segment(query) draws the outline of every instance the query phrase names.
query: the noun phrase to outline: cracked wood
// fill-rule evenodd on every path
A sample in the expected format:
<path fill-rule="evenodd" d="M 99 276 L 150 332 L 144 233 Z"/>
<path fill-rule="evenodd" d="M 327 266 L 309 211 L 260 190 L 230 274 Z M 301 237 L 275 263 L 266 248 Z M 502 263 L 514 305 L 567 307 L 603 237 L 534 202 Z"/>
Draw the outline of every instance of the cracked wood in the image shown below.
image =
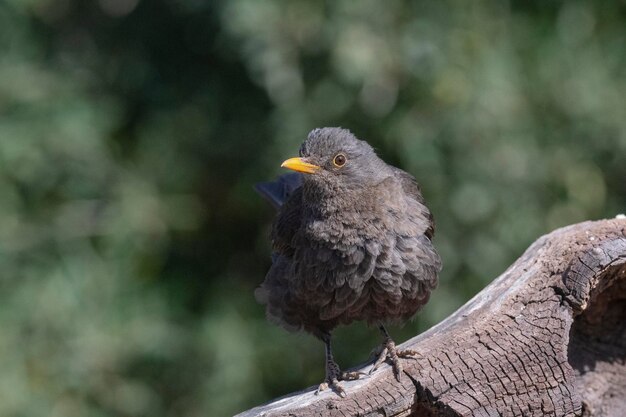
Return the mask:
<path fill-rule="evenodd" d="M 385 366 L 368 378 L 343 383 L 349 396 L 343 400 L 330 392 L 315 396 L 312 389 L 290 395 L 242 413 L 239 417 L 262 416 L 545 416 L 626 416 L 626 219 L 612 219 L 577 224 L 560 229 L 538 239 L 517 261 L 480 293 L 440 324 L 404 343 L 401 347 L 418 350 L 423 355 L 415 360 L 405 361 L 405 374 L 400 382 L 395 380 L 389 367 Z"/>

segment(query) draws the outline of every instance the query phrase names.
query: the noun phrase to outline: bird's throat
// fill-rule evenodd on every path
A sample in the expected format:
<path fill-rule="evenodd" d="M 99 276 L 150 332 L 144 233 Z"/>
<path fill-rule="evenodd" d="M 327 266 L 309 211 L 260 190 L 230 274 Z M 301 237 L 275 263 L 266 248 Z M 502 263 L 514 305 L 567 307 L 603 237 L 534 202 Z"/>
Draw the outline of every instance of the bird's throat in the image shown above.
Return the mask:
<path fill-rule="evenodd" d="M 360 211 L 372 204 L 371 199 L 365 187 L 348 187 L 343 185 L 324 182 L 312 182 L 304 184 L 303 193 L 304 206 L 309 210 L 312 215 L 319 219 L 331 217 L 342 217 L 342 215 L 348 215 L 356 211 Z"/>

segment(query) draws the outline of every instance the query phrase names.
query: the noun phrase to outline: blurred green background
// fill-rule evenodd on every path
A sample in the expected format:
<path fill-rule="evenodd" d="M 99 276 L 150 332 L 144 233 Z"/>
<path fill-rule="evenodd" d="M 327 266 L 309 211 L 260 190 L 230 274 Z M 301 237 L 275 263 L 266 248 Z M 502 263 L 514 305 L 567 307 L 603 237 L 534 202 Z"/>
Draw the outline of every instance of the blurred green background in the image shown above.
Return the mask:
<path fill-rule="evenodd" d="M 403 328 L 390 330 L 401 341 L 443 319 L 497 276 L 536 238 L 562 225 L 615 215 L 626 208 L 626 2 L 480 1 L 410 2 L 406 1 L 202 0 L 5 0 L 0 3 L 0 271 L 0 416 L 228 416 L 279 395 L 322 382 L 323 345 L 308 335 L 290 334 L 268 323 L 252 295 L 269 266 L 269 228 L 273 210 L 251 190 L 254 183 L 280 174 L 279 162 L 295 154 L 308 131 L 319 126 L 344 126 L 375 146 L 384 159 L 416 175 L 439 225 L 435 241 L 445 262 L 440 286 L 422 314 Z M 378 332 L 359 324 L 336 331 L 336 357 L 344 368 L 363 362 L 379 340 Z"/>

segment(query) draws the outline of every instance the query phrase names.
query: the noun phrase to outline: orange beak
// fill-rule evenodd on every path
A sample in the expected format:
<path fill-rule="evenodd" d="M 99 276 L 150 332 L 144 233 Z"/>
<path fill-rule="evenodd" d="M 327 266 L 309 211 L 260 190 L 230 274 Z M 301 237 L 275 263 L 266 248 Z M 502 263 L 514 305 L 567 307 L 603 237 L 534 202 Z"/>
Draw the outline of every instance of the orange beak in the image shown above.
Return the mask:
<path fill-rule="evenodd" d="M 303 158 L 296 157 L 285 160 L 280 166 L 286 168 L 299 172 L 311 174 L 316 172 L 320 167 L 316 165 L 305 162 Z"/>

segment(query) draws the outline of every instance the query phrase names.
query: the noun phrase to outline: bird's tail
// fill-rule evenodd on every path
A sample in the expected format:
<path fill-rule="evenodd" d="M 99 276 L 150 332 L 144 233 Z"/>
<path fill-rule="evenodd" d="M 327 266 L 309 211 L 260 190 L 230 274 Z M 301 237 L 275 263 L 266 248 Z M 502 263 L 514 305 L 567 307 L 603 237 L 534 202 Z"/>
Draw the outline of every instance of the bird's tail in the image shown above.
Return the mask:
<path fill-rule="evenodd" d="M 254 187 L 256 191 L 268 201 L 274 208 L 278 210 L 286 200 L 295 190 L 301 186 L 302 182 L 302 174 L 298 173 L 288 173 L 280 176 L 274 181 L 257 183 Z"/>

